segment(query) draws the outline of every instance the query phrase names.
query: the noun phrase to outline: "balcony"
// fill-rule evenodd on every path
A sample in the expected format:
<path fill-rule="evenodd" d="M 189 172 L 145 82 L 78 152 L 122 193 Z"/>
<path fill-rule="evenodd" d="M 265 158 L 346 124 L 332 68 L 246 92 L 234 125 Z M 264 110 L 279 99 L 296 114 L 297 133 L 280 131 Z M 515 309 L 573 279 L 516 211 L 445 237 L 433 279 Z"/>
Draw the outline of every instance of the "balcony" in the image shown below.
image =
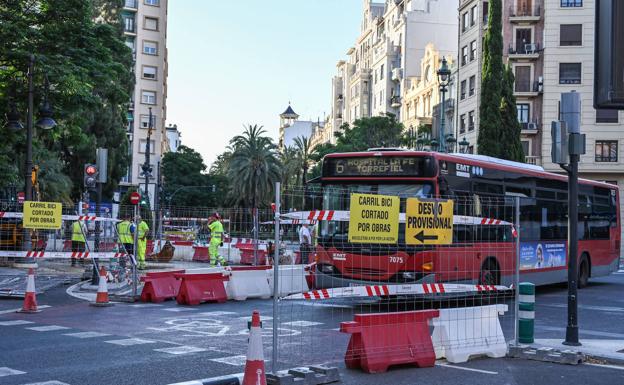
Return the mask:
<path fill-rule="evenodd" d="M 539 43 L 517 43 L 516 47 L 510 46 L 508 50 L 509 60 L 518 60 L 522 59 L 527 60 L 535 60 L 539 58 L 541 52 Z"/>
<path fill-rule="evenodd" d="M 514 96 L 534 97 L 538 96 L 543 93 L 543 86 L 540 82 L 536 81 L 531 82 L 529 81 L 516 80 L 514 88 Z"/>
<path fill-rule="evenodd" d="M 401 100 L 400 96 L 392 96 L 390 99 L 390 104 L 392 108 L 399 108 L 401 105 Z"/>
<path fill-rule="evenodd" d="M 126 9 L 133 10 L 137 10 L 138 8 L 138 1 L 136 0 L 125 0 L 123 8 Z"/>
<path fill-rule="evenodd" d="M 525 163 L 533 165 L 541 165 L 541 158 L 538 156 L 525 156 Z"/>
<path fill-rule="evenodd" d="M 391 80 L 394 81 L 401 81 L 401 80 L 403 76 L 403 69 L 401 68 L 394 68 L 392 69 Z"/>
<path fill-rule="evenodd" d="M 453 98 L 448 98 L 450 99 L 446 99 L 444 104 L 445 106 L 445 111 L 448 112 L 454 110 L 455 106 L 455 99 Z"/>
<path fill-rule="evenodd" d="M 536 5 L 532 7 L 528 2 L 524 2 L 521 4 L 519 3 L 517 7 L 510 7 L 509 12 L 509 19 L 511 23 L 533 23 L 538 22 L 541 18 L 541 5 Z"/>
<path fill-rule="evenodd" d="M 521 134 L 529 135 L 536 134 L 538 133 L 540 126 L 536 119 L 535 121 L 529 122 L 520 122 L 521 126 Z"/>

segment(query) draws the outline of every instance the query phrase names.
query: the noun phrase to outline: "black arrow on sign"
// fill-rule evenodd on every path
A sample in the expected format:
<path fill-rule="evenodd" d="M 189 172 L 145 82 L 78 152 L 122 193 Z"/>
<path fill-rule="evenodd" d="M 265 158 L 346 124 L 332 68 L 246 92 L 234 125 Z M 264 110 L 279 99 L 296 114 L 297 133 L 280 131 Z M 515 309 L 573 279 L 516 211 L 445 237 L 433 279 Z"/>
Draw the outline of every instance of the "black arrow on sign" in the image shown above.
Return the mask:
<path fill-rule="evenodd" d="M 436 240 L 438 239 L 438 235 L 426 235 L 424 234 L 424 230 L 422 230 L 414 236 L 414 238 L 422 243 L 423 243 L 428 240 Z"/>

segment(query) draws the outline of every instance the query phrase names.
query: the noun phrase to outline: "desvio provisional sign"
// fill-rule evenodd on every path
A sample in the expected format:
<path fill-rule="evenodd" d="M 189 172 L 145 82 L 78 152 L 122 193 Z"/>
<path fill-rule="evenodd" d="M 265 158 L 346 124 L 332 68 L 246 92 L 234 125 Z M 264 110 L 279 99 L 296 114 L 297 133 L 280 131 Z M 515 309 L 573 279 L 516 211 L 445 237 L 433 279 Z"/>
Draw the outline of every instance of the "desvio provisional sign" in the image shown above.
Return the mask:
<path fill-rule="evenodd" d="M 362 243 L 393 244 L 398 242 L 398 234 L 400 202 L 399 197 L 393 196 L 365 194 L 359 194 L 355 193 L 351 195 L 350 202 L 348 241 L 354 243 Z"/>
<path fill-rule="evenodd" d="M 31 229 L 60 229 L 62 222 L 62 204 L 54 202 L 43 202 L 25 201 L 23 208 L 23 227 Z"/>

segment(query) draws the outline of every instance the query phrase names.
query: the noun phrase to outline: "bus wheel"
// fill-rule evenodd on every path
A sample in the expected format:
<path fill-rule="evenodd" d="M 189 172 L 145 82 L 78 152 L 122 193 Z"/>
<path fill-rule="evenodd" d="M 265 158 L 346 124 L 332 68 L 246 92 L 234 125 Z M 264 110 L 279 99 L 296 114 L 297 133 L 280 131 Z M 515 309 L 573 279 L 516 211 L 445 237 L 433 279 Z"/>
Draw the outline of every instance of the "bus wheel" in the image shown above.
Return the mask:
<path fill-rule="evenodd" d="M 479 278 L 479 285 L 500 285 L 500 270 L 497 263 L 495 259 L 490 258 L 483 264 L 481 270 Z"/>
<path fill-rule="evenodd" d="M 588 258 L 586 254 L 581 255 L 581 261 L 579 265 L 578 276 L 578 288 L 585 288 L 588 284 L 589 277 L 590 273 L 590 269 L 589 262 Z"/>

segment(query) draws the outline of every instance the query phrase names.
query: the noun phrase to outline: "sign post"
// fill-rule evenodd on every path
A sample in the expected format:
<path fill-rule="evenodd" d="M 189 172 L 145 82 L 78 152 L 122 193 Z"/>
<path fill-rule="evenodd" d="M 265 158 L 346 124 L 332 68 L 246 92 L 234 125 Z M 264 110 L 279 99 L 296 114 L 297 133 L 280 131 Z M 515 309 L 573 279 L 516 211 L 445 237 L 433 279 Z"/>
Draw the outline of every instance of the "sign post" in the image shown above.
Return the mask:
<path fill-rule="evenodd" d="M 394 244 L 398 242 L 398 232 L 400 204 L 399 197 L 395 196 L 364 194 L 353 193 L 350 199 L 350 217 L 348 233 L 348 241 L 354 243 Z"/>
<path fill-rule="evenodd" d="M 137 221 L 138 211 L 138 204 L 140 201 L 141 195 L 137 191 L 133 191 L 130 196 L 130 203 L 134 205 L 134 215 L 133 222 L 135 227 L 133 241 L 133 251 L 134 255 L 131 255 L 132 264 L 133 284 L 133 298 L 136 298 L 138 294 L 138 284 L 137 267 L 136 256 L 138 245 L 138 225 Z"/>
<path fill-rule="evenodd" d="M 413 245 L 451 244 L 453 232 L 453 208 L 454 202 L 451 200 L 408 198 L 406 206 L 405 231 L 406 244 Z"/>

